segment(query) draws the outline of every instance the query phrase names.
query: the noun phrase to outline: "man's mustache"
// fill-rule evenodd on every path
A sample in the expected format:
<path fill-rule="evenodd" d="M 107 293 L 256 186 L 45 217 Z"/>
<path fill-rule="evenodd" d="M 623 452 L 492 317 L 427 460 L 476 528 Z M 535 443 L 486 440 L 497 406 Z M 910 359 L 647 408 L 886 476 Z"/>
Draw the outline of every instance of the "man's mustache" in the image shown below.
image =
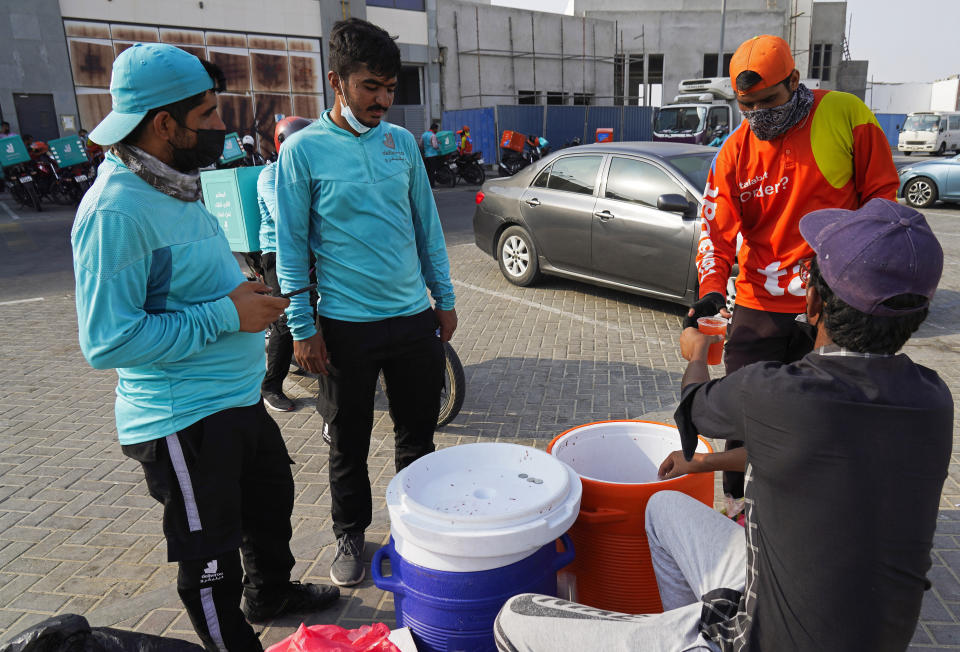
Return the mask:
<path fill-rule="evenodd" d="M 367 111 L 380 111 L 385 112 L 388 110 L 387 107 L 383 107 L 379 105 L 372 105 L 374 106 L 368 107 Z"/>

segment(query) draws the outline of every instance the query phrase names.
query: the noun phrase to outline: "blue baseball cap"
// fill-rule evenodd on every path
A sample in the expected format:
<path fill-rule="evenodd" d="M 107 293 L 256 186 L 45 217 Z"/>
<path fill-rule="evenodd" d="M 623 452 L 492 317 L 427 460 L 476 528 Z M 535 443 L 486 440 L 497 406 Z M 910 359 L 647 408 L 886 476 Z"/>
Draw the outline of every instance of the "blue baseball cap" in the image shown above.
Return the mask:
<path fill-rule="evenodd" d="M 120 54 L 113 63 L 110 91 L 112 98 L 112 110 L 89 135 L 89 140 L 101 145 L 111 145 L 120 141 L 132 131 L 150 110 L 187 98 L 213 88 L 214 81 L 196 56 L 169 44 L 153 43 L 135 43 Z"/>

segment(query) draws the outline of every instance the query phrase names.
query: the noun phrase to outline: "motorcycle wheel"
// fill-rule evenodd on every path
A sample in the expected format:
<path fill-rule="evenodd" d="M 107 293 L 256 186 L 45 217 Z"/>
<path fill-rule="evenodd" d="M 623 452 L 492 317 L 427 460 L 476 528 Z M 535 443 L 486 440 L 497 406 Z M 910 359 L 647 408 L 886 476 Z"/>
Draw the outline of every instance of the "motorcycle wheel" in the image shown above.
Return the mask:
<path fill-rule="evenodd" d="M 42 211 L 41 200 L 36 188 L 33 182 L 28 182 L 23 184 L 23 188 L 28 198 L 28 203 L 38 212 Z"/>
<path fill-rule="evenodd" d="M 444 375 L 444 381 L 440 398 L 440 410 L 438 418 L 438 427 L 445 426 L 457 416 L 463 404 L 465 393 L 465 376 L 462 364 L 454 349 L 449 343 L 443 343 L 445 356 Z"/>
<path fill-rule="evenodd" d="M 18 206 L 22 208 L 30 204 L 30 200 L 21 183 L 17 182 L 11 184 L 9 188 L 11 194 Z"/>
<path fill-rule="evenodd" d="M 478 164 L 474 163 L 467 166 L 463 171 L 462 176 L 467 183 L 475 185 L 482 185 L 485 180 L 485 170 Z"/>
<path fill-rule="evenodd" d="M 456 177 L 446 165 L 444 165 L 437 169 L 435 176 L 436 183 L 440 185 L 452 187 L 456 186 Z"/>
<path fill-rule="evenodd" d="M 74 190 L 75 184 L 67 182 L 61 179 L 54 184 L 50 191 L 50 197 L 56 204 L 63 205 L 70 205 L 74 203 Z"/>

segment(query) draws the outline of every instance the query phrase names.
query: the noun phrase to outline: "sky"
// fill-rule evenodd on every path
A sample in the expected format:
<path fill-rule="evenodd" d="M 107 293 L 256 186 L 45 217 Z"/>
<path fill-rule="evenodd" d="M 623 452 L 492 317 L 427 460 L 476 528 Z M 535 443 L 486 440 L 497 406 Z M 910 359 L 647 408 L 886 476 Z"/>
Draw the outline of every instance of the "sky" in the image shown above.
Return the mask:
<path fill-rule="evenodd" d="M 931 81 L 960 73 L 960 0 L 848 0 L 848 23 L 850 27 L 850 51 L 852 59 L 865 59 L 869 61 L 868 78 L 878 82 Z M 492 4 L 560 13 L 572 13 L 572 0 L 492 0 Z"/>

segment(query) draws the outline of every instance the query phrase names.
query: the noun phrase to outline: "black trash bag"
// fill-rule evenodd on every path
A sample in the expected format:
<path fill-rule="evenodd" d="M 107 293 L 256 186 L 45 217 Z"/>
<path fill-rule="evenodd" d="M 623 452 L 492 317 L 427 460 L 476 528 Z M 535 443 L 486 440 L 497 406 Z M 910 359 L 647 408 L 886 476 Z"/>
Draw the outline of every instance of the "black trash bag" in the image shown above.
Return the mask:
<path fill-rule="evenodd" d="M 201 652 L 203 647 L 183 640 L 108 628 L 91 628 L 84 617 L 74 614 L 62 614 L 47 619 L 20 633 L 0 647 L 0 652 Z"/>

